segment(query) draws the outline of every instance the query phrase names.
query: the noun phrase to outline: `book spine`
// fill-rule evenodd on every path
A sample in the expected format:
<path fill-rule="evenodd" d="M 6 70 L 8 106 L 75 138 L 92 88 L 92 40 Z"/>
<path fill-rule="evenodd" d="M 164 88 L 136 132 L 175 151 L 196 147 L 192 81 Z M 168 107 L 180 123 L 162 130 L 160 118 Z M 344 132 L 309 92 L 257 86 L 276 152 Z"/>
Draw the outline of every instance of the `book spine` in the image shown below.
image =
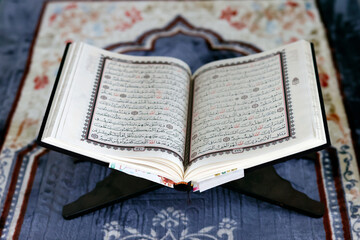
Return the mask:
<path fill-rule="evenodd" d="M 194 90 L 194 84 L 195 80 L 191 79 L 190 84 L 189 94 L 188 111 L 187 125 L 186 134 L 185 147 L 184 162 L 184 170 L 186 170 L 186 168 L 190 161 L 190 154 L 191 136 L 192 117 L 193 108 Z"/>

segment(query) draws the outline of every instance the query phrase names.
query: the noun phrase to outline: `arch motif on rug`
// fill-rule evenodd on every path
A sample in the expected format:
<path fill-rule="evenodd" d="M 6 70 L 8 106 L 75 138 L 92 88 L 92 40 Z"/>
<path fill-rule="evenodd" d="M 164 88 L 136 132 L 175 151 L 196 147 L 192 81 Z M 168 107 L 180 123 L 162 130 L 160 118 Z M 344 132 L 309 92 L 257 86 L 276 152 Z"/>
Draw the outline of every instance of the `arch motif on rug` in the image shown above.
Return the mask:
<path fill-rule="evenodd" d="M 116 52 L 125 53 L 133 51 L 153 51 L 155 47 L 155 43 L 158 39 L 167 37 L 171 37 L 179 34 L 183 34 L 189 36 L 202 38 L 206 41 L 208 46 L 210 50 L 225 50 L 235 52 L 240 54 L 244 56 L 256 53 L 261 52 L 261 49 L 257 47 L 252 44 L 242 41 L 230 41 L 223 39 L 220 35 L 213 31 L 209 29 L 202 28 L 198 28 L 193 25 L 187 20 L 181 16 L 177 16 L 164 27 L 151 30 L 144 33 L 138 37 L 135 41 L 127 42 L 122 42 L 113 44 L 106 47 L 106 49 Z"/>

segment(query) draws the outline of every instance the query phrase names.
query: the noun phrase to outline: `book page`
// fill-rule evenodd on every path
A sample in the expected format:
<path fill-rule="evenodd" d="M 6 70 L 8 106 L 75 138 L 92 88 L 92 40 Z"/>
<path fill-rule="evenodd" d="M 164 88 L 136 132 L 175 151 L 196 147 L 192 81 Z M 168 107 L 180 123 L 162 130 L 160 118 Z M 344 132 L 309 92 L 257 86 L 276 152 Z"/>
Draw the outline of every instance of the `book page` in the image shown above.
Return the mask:
<path fill-rule="evenodd" d="M 205 158 L 209 155 L 224 154 L 230 151 L 242 151 L 247 148 L 252 147 L 254 148 L 266 144 L 272 143 L 290 137 L 290 127 L 291 109 L 287 109 L 282 66 L 282 53 L 278 52 L 260 58 L 245 62 L 235 62 L 229 65 L 211 67 L 203 70 L 195 77 L 191 150 L 190 157 L 190 162 Z"/>
<path fill-rule="evenodd" d="M 49 114 L 49 120 L 52 124 L 47 126 L 43 136 L 42 141 L 62 149 L 106 162 L 118 161 L 125 166 L 132 167 L 137 164 L 140 170 L 162 175 L 180 182 L 183 175 L 183 164 L 187 123 L 188 105 L 190 82 L 190 70 L 184 62 L 176 59 L 164 57 L 137 57 L 113 53 L 81 43 L 73 43 L 71 47 L 77 49 L 77 55 L 69 56 L 75 59 L 71 72 L 62 73 L 59 86 L 54 97 L 54 103 L 60 103 L 53 107 Z"/>
<path fill-rule="evenodd" d="M 162 149 L 175 153 L 180 159 L 184 159 L 184 149 L 188 98 L 189 76 L 181 65 L 163 62 L 150 61 L 141 63 L 135 63 L 125 59 L 118 58 L 102 57 L 100 65 L 98 79 L 94 86 L 95 95 L 91 100 L 88 116 L 90 121 L 85 125 L 87 131 L 83 135 L 83 139 L 90 143 L 104 144 L 115 149 L 124 150 L 140 151 Z"/>
<path fill-rule="evenodd" d="M 319 97 L 320 91 L 318 82 L 314 73 L 314 66 L 310 43 L 302 40 L 276 49 L 250 56 L 218 61 L 206 65 L 197 70 L 193 76 L 194 85 L 191 134 L 190 160 L 185 173 L 185 180 L 192 180 L 200 182 L 212 178 L 221 172 L 234 171 L 248 168 L 292 155 L 327 144 L 325 115 L 322 111 Z"/>

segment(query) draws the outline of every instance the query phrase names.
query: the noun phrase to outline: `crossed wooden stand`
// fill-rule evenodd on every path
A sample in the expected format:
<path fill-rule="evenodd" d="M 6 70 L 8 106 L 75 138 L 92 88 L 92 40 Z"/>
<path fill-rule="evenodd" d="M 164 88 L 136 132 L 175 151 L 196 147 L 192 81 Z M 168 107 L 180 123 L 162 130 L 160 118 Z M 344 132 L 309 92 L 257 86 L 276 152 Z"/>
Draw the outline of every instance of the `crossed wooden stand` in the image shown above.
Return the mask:
<path fill-rule="evenodd" d="M 287 208 L 312 217 L 322 217 L 324 213 L 324 206 L 321 202 L 310 199 L 307 195 L 294 189 L 288 181 L 280 177 L 276 172 L 273 166 L 267 166 L 246 173 L 244 178 L 227 183 L 221 186 L 261 200 Z M 75 201 L 64 206 L 62 214 L 65 219 L 72 219 L 110 205 L 162 187 L 162 185 L 147 180 L 122 173 L 118 171 L 113 171 L 103 180 L 97 183 L 95 188 L 90 192 L 82 196 Z M 314 160 L 318 157 L 316 154 L 307 155 L 301 158 Z"/>

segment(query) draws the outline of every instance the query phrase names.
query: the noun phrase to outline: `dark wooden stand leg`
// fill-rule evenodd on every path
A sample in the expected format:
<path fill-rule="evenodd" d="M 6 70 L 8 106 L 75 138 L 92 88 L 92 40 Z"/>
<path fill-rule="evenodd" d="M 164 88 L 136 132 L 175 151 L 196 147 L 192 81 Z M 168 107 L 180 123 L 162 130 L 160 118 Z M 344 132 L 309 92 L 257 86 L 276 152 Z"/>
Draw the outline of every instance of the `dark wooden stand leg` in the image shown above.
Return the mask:
<path fill-rule="evenodd" d="M 224 187 L 258 199 L 290 209 L 311 217 L 322 217 L 324 213 L 324 206 L 321 202 L 311 199 L 305 194 L 294 189 L 288 181 L 280 177 L 272 166 L 268 166 L 246 174 L 244 178 L 221 185 Z"/>
<path fill-rule="evenodd" d="M 223 187 L 278 205 L 301 213 L 313 217 L 322 217 L 324 213 L 324 205 L 320 202 L 311 199 L 306 195 L 294 189 L 288 181 L 280 177 L 272 166 L 268 166 L 253 171 L 246 174 L 244 178 L 223 185 Z M 163 186 L 144 179 L 131 176 L 117 171 L 114 171 L 103 180 L 97 183 L 95 189 L 71 203 L 64 206 L 62 214 L 65 219 L 71 219 L 110 205 L 162 187 Z"/>
<path fill-rule="evenodd" d="M 63 209 L 62 214 L 65 219 L 72 219 L 85 214 L 102 208 L 121 201 L 128 199 L 147 192 L 155 190 L 163 186 L 153 182 L 116 171 L 113 171 L 103 180 L 97 183 L 95 188 L 91 192 L 87 193 L 79 198 L 75 201 L 64 206 Z"/>

